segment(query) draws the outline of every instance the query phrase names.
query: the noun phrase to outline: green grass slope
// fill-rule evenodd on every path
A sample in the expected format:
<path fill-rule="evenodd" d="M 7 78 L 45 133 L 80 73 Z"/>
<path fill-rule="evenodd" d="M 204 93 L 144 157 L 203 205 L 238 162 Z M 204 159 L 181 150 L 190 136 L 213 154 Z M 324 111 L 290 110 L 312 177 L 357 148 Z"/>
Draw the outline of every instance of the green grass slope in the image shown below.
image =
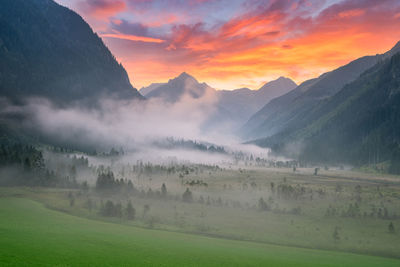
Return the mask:
<path fill-rule="evenodd" d="M 400 259 L 394 259 L 344 253 L 295 248 L 204 237 L 186 234 L 144 229 L 115 224 L 89 220 L 47 209 L 40 204 L 26 199 L 10 198 L 0 198 L 0 266 L 7 266 L 365 266 L 400 266 Z"/>

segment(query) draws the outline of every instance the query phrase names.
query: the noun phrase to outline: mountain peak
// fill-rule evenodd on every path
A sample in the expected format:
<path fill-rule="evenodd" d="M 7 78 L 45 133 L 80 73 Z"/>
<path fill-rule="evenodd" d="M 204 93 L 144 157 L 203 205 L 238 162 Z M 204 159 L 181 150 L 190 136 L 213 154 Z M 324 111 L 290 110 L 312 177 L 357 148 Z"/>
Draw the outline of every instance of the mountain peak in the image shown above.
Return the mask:
<path fill-rule="evenodd" d="M 294 81 L 289 78 L 282 76 L 278 78 L 278 79 L 270 81 L 264 84 L 259 90 L 264 90 L 269 88 L 270 86 L 275 85 L 285 85 L 285 87 L 289 87 L 292 89 L 293 89 L 298 86 L 297 85 Z"/>
<path fill-rule="evenodd" d="M 274 81 L 293 81 L 291 79 L 283 76 L 280 76 L 279 78 Z"/>
<path fill-rule="evenodd" d="M 211 90 L 215 90 L 204 83 L 200 83 L 192 76 L 185 72 L 184 72 L 175 78 L 171 79 L 166 83 L 160 85 L 146 94 L 146 97 L 151 98 L 157 97 L 162 99 L 168 102 L 175 102 L 179 100 L 184 95 L 188 95 L 194 98 L 198 98 L 202 97 L 205 93 Z"/>
<path fill-rule="evenodd" d="M 186 79 L 184 80 L 188 79 L 191 79 L 196 80 L 195 78 L 186 72 L 182 72 L 177 78 L 178 79 Z"/>

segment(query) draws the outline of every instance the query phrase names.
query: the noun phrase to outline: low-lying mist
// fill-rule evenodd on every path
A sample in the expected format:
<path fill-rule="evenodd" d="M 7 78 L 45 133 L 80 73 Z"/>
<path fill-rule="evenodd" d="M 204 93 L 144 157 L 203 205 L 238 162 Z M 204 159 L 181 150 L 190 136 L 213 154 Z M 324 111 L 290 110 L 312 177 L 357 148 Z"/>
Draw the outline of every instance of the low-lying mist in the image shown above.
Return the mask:
<path fill-rule="evenodd" d="M 12 104 L 4 99 L 1 100 L 0 117 L 4 120 L 19 118 L 20 124 L 25 131 L 36 135 L 60 145 L 71 145 L 75 148 L 96 151 L 108 151 L 112 148 L 123 150 L 127 160 L 133 161 L 140 160 L 155 162 L 163 162 L 171 160 L 210 164 L 224 162 L 228 162 L 232 153 L 239 152 L 264 158 L 268 156 L 269 150 L 260 148 L 253 145 L 243 145 L 237 137 L 232 134 L 232 126 L 225 122 L 215 123 L 213 117 L 217 108 L 215 95 L 206 93 L 201 98 L 194 98 L 185 94 L 177 103 L 168 103 L 156 98 L 147 100 L 118 100 L 103 98 L 95 108 L 86 106 L 78 103 L 67 106 L 61 107 L 44 98 L 28 98 L 18 105 Z M 206 147 L 223 147 L 223 153 L 213 152 L 187 147 L 182 147 L 174 143 L 183 140 L 190 140 L 195 144 L 201 143 Z M 173 140 L 173 144 L 166 147 L 159 146 L 160 142 L 164 142 Z"/>

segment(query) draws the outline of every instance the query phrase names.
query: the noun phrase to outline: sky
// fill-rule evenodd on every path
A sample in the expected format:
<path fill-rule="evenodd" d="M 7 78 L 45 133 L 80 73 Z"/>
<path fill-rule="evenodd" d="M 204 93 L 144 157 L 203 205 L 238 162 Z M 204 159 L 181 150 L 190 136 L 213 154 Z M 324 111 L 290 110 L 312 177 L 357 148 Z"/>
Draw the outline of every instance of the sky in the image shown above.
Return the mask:
<path fill-rule="evenodd" d="M 373 55 L 387 51 L 400 40 L 400 0 L 394 0 L 154 0 L 55 0 L 59 3 L 70 8 L 80 14 L 98 34 L 127 71 L 133 86 L 137 88 L 159 82 L 165 82 L 184 71 L 215 88 L 230 90 L 245 87 L 257 89 L 267 82 L 282 76 L 288 77 L 299 83 L 336 68 L 364 55 Z"/>

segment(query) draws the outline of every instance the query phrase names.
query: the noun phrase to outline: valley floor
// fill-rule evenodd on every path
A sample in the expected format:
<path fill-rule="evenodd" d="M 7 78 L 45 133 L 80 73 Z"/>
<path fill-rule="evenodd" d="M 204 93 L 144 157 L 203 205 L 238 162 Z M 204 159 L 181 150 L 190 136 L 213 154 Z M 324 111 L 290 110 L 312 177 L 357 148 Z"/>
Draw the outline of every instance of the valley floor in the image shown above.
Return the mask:
<path fill-rule="evenodd" d="M 242 241 L 238 241 L 156 230 L 144 229 L 118 224 L 85 219 L 49 209 L 37 202 L 24 198 L 9 197 L 1 196 L 0 201 L 0 266 L 7 266 L 364 266 L 400 266 L 400 259 L 387 258 L 347 253 L 279 246 Z"/>

